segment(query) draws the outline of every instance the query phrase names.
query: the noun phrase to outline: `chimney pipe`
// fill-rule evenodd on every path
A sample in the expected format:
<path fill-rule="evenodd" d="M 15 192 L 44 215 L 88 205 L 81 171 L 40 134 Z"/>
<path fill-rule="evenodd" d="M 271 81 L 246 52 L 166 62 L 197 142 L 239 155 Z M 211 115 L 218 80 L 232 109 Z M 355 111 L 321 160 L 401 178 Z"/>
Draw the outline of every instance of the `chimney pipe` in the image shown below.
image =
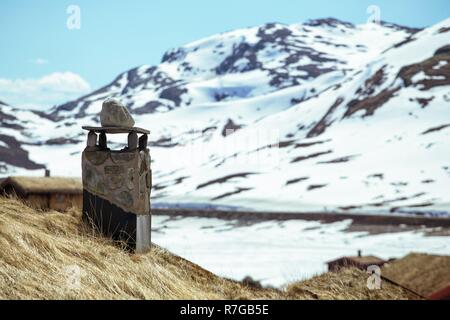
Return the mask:
<path fill-rule="evenodd" d="M 50 170 L 49 169 L 45 169 L 45 177 L 50 177 Z"/>

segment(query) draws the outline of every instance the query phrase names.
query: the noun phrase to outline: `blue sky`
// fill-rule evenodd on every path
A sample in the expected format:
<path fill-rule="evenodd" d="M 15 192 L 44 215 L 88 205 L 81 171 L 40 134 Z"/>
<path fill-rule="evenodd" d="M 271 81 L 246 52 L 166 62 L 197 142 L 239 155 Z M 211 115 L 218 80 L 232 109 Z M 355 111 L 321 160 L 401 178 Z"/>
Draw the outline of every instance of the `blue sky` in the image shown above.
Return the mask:
<path fill-rule="evenodd" d="M 377 0 L 368 1 L 360 0 L 325 1 L 283 0 L 270 1 L 262 0 L 228 0 L 224 1 L 188 0 L 161 1 L 157 0 L 138 1 L 74 0 L 1 0 L 0 5 L 0 37 L 2 45 L 0 52 L 0 99 L 15 105 L 45 108 L 57 103 L 61 103 L 104 85 L 111 81 L 121 72 L 142 64 L 157 64 L 166 50 L 209 35 L 238 28 L 258 25 L 268 22 L 295 23 L 315 18 L 334 17 L 355 23 L 365 23 L 368 17 L 366 10 L 369 5 L 379 5 L 382 20 L 415 27 L 422 27 L 434 24 L 450 16 L 450 0 L 383 1 Z M 66 25 L 69 16 L 67 9 L 69 5 L 77 5 L 80 9 L 80 29 L 68 29 Z"/>

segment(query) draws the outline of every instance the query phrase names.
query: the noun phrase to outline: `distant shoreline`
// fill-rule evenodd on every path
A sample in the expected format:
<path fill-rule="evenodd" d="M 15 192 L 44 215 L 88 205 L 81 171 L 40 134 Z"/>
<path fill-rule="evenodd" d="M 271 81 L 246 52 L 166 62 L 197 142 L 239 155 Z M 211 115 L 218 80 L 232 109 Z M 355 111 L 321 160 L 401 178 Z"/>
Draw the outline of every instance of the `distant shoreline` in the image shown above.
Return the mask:
<path fill-rule="evenodd" d="M 364 214 L 356 214 L 321 212 L 314 213 L 310 212 L 306 213 L 276 212 L 240 211 L 231 211 L 212 209 L 191 209 L 169 208 L 152 208 L 152 215 L 164 215 L 174 219 L 190 217 L 209 218 L 214 218 L 232 221 L 234 226 L 247 225 L 268 221 L 285 221 L 294 220 L 319 221 L 322 223 L 332 223 L 347 220 L 352 220 L 352 222 L 345 231 L 350 232 L 367 232 L 372 235 L 390 233 L 411 231 L 422 232 L 428 236 L 450 236 L 450 218 L 446 217 L 433 217 L 410 215 L 411 216 Z"/>
<path fill-rule="evenodd" d="M 298 220 L 321 221 L 325 223 L 331 223 L 351 219 L 353 224 L 362 225 L 387 225 L 392 226 L 399 225 L 403 225 L 411 227 L 419 227 L 424 226 L 428 228 L 432 228 L 441 227 L 450 229 L 450 218 L 446 217 L 434 217 L 411 215 L 387 215 L 365 214 L 331 213 L 325 212 L 310 213 L 270 212 L 248 211 L 227 211 L 207 209 L 192 209 L 170 208 L 152 208 L 152 214 L 157 215 L 166 215 L 174 217 L 194 217 L 217 218 L 227 220 L 242 220 L 250 222 L 255 222 L 271 220 L 283 221 L 288 220 Z"/>

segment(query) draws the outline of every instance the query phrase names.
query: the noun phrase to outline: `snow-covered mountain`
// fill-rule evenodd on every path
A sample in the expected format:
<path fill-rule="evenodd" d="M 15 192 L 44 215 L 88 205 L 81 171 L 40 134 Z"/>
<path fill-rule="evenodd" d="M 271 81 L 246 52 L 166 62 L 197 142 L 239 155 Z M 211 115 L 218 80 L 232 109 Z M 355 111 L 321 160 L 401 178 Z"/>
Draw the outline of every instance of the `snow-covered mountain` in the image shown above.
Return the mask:
<path fill-rule="evenodd" d="M 353 212 L 450 212 L 450 47 L 450 19 L 422 30 L 408 28 L 389 23 L 356 25 L 329 18 L 291 25 L 271 24 L 219 34 L 167 51 L 158 66 L 141 66 L 122 73 L 110 84 L 88 95 L 56 107 L 46 114 L 0 106 L 0 174 L 30 173 L 44 165 L 55 175 L 80 175 L 80 156 L 85 138 L 80 125 L 98 125 L 102 101 L 108 97 L 118 98 L 128 106 L 138 126 L 150 129 L 154 188 L 152 192 L 154 204 L 226 205 L 260 210 L 313 211 L 335 210 Z"/>

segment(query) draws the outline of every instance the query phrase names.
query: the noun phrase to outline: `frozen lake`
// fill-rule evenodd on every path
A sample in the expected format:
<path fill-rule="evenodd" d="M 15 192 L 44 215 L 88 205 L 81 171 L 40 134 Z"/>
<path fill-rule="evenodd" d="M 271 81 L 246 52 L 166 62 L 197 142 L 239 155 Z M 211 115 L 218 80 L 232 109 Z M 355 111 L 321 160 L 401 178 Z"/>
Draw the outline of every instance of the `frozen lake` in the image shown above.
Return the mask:
<path fill-rule="evenodd" d="M 290 282 L 305 279 L 317 274 L 327 271 L 326 262 L 345 255 L 356 255 L 359 248 L 364 255 L 375 255 L 385 259 L 401 257 L 411 252 L 419 252 L 450 255 L 450 236 L 426 236 L 423 230 L 378 234 L 374 235 L 367 232 L 351 232 L 345 231 L 351 223 L 351 219 L 332 223 L 323 223 L 316 221 L 290 220 L 282 221 L 266 221 L 249 224 L 244 224 L 239 220 L 225 220 L 214 218 L 194 217 L 176 218 L 167 216 L 153 215 L 153 225 L 152 241 L 157 244 L 189 260 L 218 275 L 237 280 L 241 280 L 248 275 L 264 284 L 280 287 Z"/>

